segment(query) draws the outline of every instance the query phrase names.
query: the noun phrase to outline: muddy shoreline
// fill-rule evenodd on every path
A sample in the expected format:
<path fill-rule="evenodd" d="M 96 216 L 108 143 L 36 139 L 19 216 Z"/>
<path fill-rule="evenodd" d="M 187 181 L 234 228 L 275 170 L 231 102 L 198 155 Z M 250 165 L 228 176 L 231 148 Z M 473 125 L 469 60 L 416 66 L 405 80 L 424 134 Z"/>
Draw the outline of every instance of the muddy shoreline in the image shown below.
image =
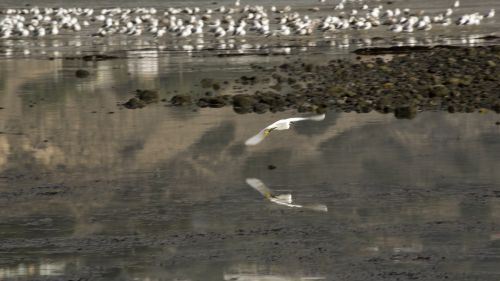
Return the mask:
<path fill-rule="evenodd" d="M 274 112 L 292 109 L 302 112 L 314 112 L 321 113 L 329 111 L 366 113 L 374 110 L 383 113 L 394 113 L 397 118 L 413 118 L 417 112 L 425 110 L 439 110 L 453 112 L 500 111 L 500 46 L 462 47 L 441 46 L 431 47 L 401 47 L 361 49 L 354 52 L 358 56 L 356 61 L 342 60 L 332 60 L 325 64 L 309 64 L 296 59 L 271 69 L 257 65 L 253 66 L 257 74 L 253 76 L 243 76 L 235 80 L 233 88 L 244 87 L 254 94 L 218 95 L 218 90 L 229 82 L 216 80 L 209 77 L 199 82 L 207 91 L 208 96 L 197 98 L 182 94 L 173 96 L 170 103 L 177 106 L 195 105 L 202 108 L 207 107 L 219 108 L 225 106 L 233 106 L 236 113 L 264 113 L 268 111 Z"/>
<path fill-rule="evenodd" d="M 39 233 L 35 238 L 24 237 L 21 230 L 16 233 L 22 237 L 11 237 L 0 240 L 0 266 L 37 263 L 41 254 L 47 260 L 68 260 L 63 273 L 50 276 L 37 276 L 30 280 L 117 280 L 130 278 L 131 272 L 142 272 L 151 278 L 162 278 L 161 268 L 169 278 L 193 278 L 200 281 L 210 271 L 212 281 L 231 271 L 231 264 L 260 264 L 272 268 L 272 274 L 294 273 L 290 266 L 308 270 L 297 274 L 321 273 L 329 277 L 322 280 L 333 280 L 338 277 L 347 280 L 479 280 L 494 280 L 497 275 L 492 272 L 472 272 L 464 274 L 457 266 L 473 257 L 487 258 L 495 248 L 495 241 L 483 243 L 475 240 L 487 238 L 490 232 L 500 231 L 500 225 L 492 219 L 477 220 L 474 216 L 447 219 L 442 217 L 411 222 L 382 220 L 375 224 L 351 223 L 340 215 L 333 215 L 336 220 L 314 217 L 314 223 L 307 220 L 315 215 L 307 211 L 273 208 L 257 212 L 267 217 L 262 222 L 256 218 L 200 230 L 171 230 L 167 228 L 175 220 L 184 217 L 178 208 L 187 212 L 191 208 L 205 209 L 205 204 L 160 206 L 160 201 L 153 200 L 147 206 L 130 204 L 128 208 L 117 210 L 112 207 L 95 212 L 90 211 L 85 221 L 109 221 L 108 233 L 85 235 L 53 232 L 72 227 L 72 219 L 55 209 L 57 216 L 47 214 L 24 221 L 16 221 L 17 228 Z M 404 188 L 391 191 L 372 190 L 355 204 L 374 210 L 383 210 L 387 201 L 395 202 L 394 208 L 419 198 L 438 197 L 442 200 L 459 196 L 469 208 L 483 208 L 494 205 L 500 197 L 500 191 L 494 187 L 485 187 L 480 190 L 471 191 L 464 188 L 444 187 L 437 189 Z M 57 200 L 77 202 L 82 193 L 81 189 L 68 186 L 47 186 L 35 188 L 21 188 L 14 194 L 5 194 L 3 201 L 20 204 Z M 152 222 L 159 227 L 148 226 L 148 231 L 129 229 L 122 232 L 122 227 L 117 224 L 112 231 L 113 215 L 116 211 L 122 216 L 118 221 L 125 222 L 123 216 L 127 216 L 128 220 Z M 119 194 L 116 201 L 127 193 L 134 193 L 156 197 L 162 196 L 155 193 L 144 194 L 144 190 L 139 187 L 111 188 L 112 192 Z M 353 199 L 352 194 L 334 191 L 336 198 L 329 203 L 334 206 Z M 99 193 L 99 188 L 87 187 L 83 194 Z M 458 234 L 445 243 L 438 242 L 449 233 Z M 237 212 L 237 205 L 229 203 L 227 207 Z M 3 221 L 2 230 L 8 226 L 8 221 Z M 389 237 L 379 241 L 371 237 Z M 216 214 L 223 212 L 220 208 L 214 208 Z M 462 255 L 462 247 L 470 248 Z M 192 270 L 201 266 L 199 273 Z M 77 256 L 80 262 L 71 262 Z M 121 267 L 122 262 L 131 268 Z M 41 230 L 48 233 L 40 236 Z"/>

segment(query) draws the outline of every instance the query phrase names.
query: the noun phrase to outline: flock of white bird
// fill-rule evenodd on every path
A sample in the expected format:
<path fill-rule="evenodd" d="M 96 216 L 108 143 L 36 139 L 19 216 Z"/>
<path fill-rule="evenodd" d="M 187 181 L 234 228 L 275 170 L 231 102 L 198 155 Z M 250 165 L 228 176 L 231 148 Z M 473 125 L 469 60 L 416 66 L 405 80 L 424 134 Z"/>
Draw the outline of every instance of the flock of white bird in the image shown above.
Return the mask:
<path fill-rule="evenodd" d="M 268 8 L 258 5 L 242 5 L 239 0 L 230 6 L 220 6 L 216 9 L 193 7 L 159 9 L 155 8 L 105 8 L 101 9 L 85 8 L 41 8 L 37 7 L 12 9 L 6 9 L 0 12 L 0 38 L 23 37 L 42 37 L 50 35 L 67 34 L 82 32 L 102 37 L 118 34 L 132 36 L 149 35 L 159 38 L 168 36 L 185 38 L 193 36 L 240 37 L 251 34 L 258 36 L 286 36 L 319 34 L 349 29 L 365 30 L 383 26 L 394 32 L 413 32 L 417 30 L 429 30 L 435 25 L 479 25 L 485 19 L 495 17 L 494 8 L 483 14 L 478 12 L 454 16 L 460 5 L 459 1 L 454 2 L 451 7 L 437 14 L 426 14 L 422 11 L 413 11 L 409 9 L 385 9 L 381 4 L 371 7 L 362 0 L 343 0 L 339 3 L 330 5 L 321 0 L 321 8 L 317 7 L 311 8 L 312 15 L 301 14 L 290 6 L 279 8 L 272 6 Z M 311 16 L 322 9 L 322 16 Z"/>

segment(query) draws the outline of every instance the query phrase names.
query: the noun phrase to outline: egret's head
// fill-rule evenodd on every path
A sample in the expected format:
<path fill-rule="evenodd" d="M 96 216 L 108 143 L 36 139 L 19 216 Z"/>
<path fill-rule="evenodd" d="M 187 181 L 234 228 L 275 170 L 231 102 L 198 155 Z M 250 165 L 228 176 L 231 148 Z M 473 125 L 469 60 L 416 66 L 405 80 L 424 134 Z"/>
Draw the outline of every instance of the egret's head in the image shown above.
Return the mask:
<path fill-rule="evenodd" d="M 269 192 L 265 192 L 264 194 L 265 198 L 269 199 L 273 197 L 271 193 Z"/>
<path fill-rule="evenodd" d="M 264 136 L 267 136 L 271 131 L 271 129 L 265 129 L 264 132 Z"/>

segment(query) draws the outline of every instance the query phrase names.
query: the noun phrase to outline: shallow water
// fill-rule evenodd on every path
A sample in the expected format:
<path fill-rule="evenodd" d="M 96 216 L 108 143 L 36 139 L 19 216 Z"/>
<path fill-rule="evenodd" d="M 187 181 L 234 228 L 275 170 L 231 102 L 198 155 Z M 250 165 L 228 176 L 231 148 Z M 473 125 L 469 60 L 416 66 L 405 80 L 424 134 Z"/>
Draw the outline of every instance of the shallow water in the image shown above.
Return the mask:
<path fill-rule="evenodd" d="M 257 147 L 244 147 L 244 141 L 264 127 L 278 119 L 301 115 L 293 111 L 263 114 L 237 115 L 229 108 L 216 109 L 176 108 L 163 101 L 138 110 L 128 110 L 119 105 L 134 95 L 135 89 L 156 89 L 166 101 L 179 92 L 203 96 L 200 80 L 206 77 L 228 82 L 218 93 L 229 94 L 251 91 L 232 83 L 237 77 L 255 73 L 252 64 L 268 67 L 296 58 L 318 62 L 338 58 L 352 58 L 350 51 L 360 47 L 423 44 L 448 44 L 471 45 L 489 43 L 476 38 L 498 30 L 498 19 L 478 28 L 453 29 L 398 36 L 383 31 L 379 33 L 348 32 L 331 37 L 270 42 L 264 51 L 250 48 L 243 56 L 219 57 L 224 54 L 238 52 L 222 46 L 231 42 L 211 42 L 198 51 L 186 51 L 193 42 L 172 42 L 162 45 L 146 37 L 129 41 L 118 38 L 96 43 L 83 38 L 58 37 L 41 40 L 0 40 L 0 260 L 0 280 L 394 280 L 498 280 L 500 256 L 500 166 L 500 116 L 494 113 L 452 114 L 440 112 L 420 112 L 413 120 L 401 120 L 375 112 L 364 114 L 328 112 L 325 121 L 297 123 L 291 130 L 274 132 Z M 328 213 L 274 205 L 245 183 L 246 178 L 258 178 L 278 193 L 291 193 L 296 204 L 326 204 Z M 56 58 L 71 55 L 84 55 L 93 52 L 109 52 L 120 59 L 92 62 Z M 395 5 L 421 9 L 443 9 L 451 2 L 416 1 L 395 1 Z M 41 6 L 65 5 L 74 6 L 74 1 L 7 1 L 0 2 L 0 7 L 12 7 L 29 3 Z M 485 10 L 499 5 L 498 0 L 462 1 L 462 11 Z M 94 2 L 77 3 L 92 6 L 135 6 L 137 2 Z M 81 79 L 75 77 L 75 70 L 88 69 L 91 76 Z M 142 1 L 143 6 L 166 6 L 166 1 Z M 169 5 L 182 6 L 196 3 L 167 1 Z M 302 10 L 317 3 L 300 1 Z M 379 35 L 385 40 L 370 40 Z M 211 44 L 221 45 L 214 50 Z"/>
<path fill-rule="evenodd" d="M 169 98 L 174 91 L 200 91 L 196 82 L 218 64 L 209 64 L 201 71 L 187 71 L 180 65 L 158 60 L 156 65 L 130 59 L 94 63 L 91 77 L 83 79 L 73 77 L 79 62 L 36 60 L 1 60 L 0 115 L 0 232 L 0 278 L 22 280 L 38 279 L 155 280 L 334 280 L 414 279 L 497 280 L 499 276 L 500 190 L 498 168 L 500 157 L 500 119 L 497 114 L 450 114 L 438 112 L 421 112 L 413 120 L 399 120 L 390 115 L 377 114 L 329 113 L 324 121 L 298 123 L 292 130 L 273 133 L 257 147 L 244 147 L 245 140 L 273 121 L 298 114 L 292 111 L 260 115 L 236 115 L 230 108 L 201 110 L 169 107 L 162 102 L 137 110 L 127 110 L 118 105 L 133 95 L 132 88 L 158 88 L 162 98 Z M 258 178 L 274 190 L 290 193 L 299 204 L 327 204 L 328 213 L 293 209 L 270 203 L 244 182 L 249 177 Z M 218 75 L 229 79 L 250 69 L 238 68 L 238 72 L 222 71 Z"/>

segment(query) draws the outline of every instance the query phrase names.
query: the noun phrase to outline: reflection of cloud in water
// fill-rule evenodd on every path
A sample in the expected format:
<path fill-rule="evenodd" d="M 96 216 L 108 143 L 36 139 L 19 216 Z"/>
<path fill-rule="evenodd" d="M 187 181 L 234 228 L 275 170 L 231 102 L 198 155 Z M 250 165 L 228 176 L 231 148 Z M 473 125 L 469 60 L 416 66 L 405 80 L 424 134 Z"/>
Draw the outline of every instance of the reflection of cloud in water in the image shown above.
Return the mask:
<path fill-rule="evenodd" d="M 57 166 L 65 163 L 64 152 L 60 148 L 55 146 L 51 144 L 45 144 L 41 146 L 35 146 L 29 143 L 25 138 L 22 147 L 23 151 L 33 156 L 34 160 L 40 163 L 45 166 Z"/>
<path fill-rule="evenodd" d="M 0 267 L 0 278 L 14 278 L 41 277 L 54 277 L 63 275 L 68 261 L 56 261 L 42 260 L 38 263 L 21 263 L 14 267 Z"/>
<path fill-rule="evenodd" d="M 158 76 L 159 72 L 159 54 L 158 50 L 155 49 L 151 50 L 141 50 L 127 51 L 127 57 L 133 57 L 138 59 L 131 59 L 127 60 L 127 68 L 130 73 L 135 76 L 142 77 L 147 77 L 154 78 Z"/>
<path fill-rule="evenodd" d="M 6 137 L 2 135 L 0 135 L 0 172 L 4 166 L 5 165 L 6 165 L 8 161 L 8 157 L 10 152 L 10 145 Z"/>
<path fill-rule="evenodd" d="M 327 130 L 330 130 L 335 129 L 337 120 L 341 115 L 339 114 L 331 113 L 333 114 L 328 114 L 328 118 L 326 118 L 324 122 L 321 122 L 324 124 L 313 124 L 299 123 L 294 126 L 294 128 L 298 134 L 313 137 L 324 134 Z"/>
<path fill-rule="evenodd" d="M 252 263 L 245 264 L 236 264 L 232 265 L 224 271 L 223 280 L 228 281 L 232 280 L 237 281 L 304 281 L 325 280 L 325 277 L 315 276 L 308 276 L 304 274 L 296 273 L 290 273 L 290 269 L 285 274 L 281 268 L 277 267 L 260 265 Z"/>
<path fill-rule="evenodd" d="M 210 128 L 199 137 L 193 144 L 170 159 L 165 170 L 172 171 L 171 175 L 175 180 L 176 184 L 175 189 L 201 189 L 202 193 L 198 194 L 194 193 L 186 194 L 189 198 L 194 198 L 200 196 L 206 200 L 207 189 L 216 190 L 227 187 L 218 185 L 217 183 L 226 182 L 231 176 L 230 172 L 239 166 L 237 165 L 231 166 L 230 163 L 235 161 L 231 155 L 231 151 L 229 145 L 234 138 L 235 130 L 233 122 L 226 121 L 214 127 Z M 216 193 L 211 193 L 210 197 L 216 196 Z"/>

